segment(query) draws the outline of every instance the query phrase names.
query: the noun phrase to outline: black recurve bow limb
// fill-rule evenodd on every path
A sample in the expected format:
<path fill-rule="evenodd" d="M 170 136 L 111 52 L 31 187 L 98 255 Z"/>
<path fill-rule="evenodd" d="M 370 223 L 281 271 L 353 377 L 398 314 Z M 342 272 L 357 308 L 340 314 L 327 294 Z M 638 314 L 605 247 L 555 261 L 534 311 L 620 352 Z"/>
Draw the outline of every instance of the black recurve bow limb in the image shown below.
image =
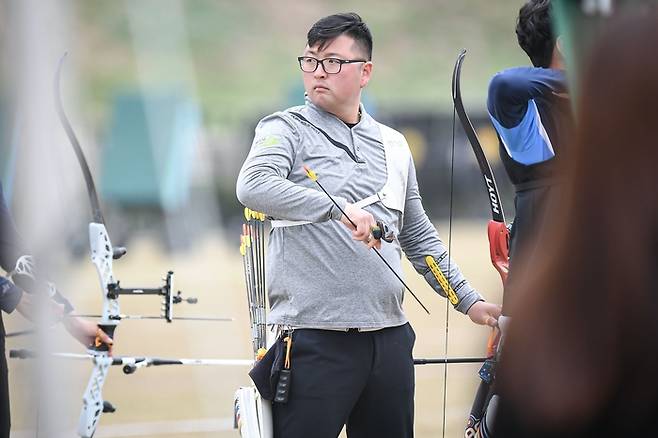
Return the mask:
<path fill-rule="evenodd" d="M 492 170 L 472 124 L 465 110 L 461 96 L 460 81 L 461 71 L 466 52 L 463 48 L 456 61 L 452 78 L 452 93 L 454 108 L 476 157 L 488 195 L 489 205 L 492 217 L 488 225 L 488 234 L 491 260 L 494 267 L 499 273 L 504 287 L 507 280 L 509 269 L 509 234 L 499 193 Z M 480 371 L 481 380 L 472 406 L 464 436 L 468 438 L 475 437 L 491 394 L 493 377 L 491 373 L 493 365 L 493 358 L 496 352 L 500 338 L 500 329 L 494 328 L 488 342 L 487 351 L 487 357 L 492 359 L 488 360 Z"/>

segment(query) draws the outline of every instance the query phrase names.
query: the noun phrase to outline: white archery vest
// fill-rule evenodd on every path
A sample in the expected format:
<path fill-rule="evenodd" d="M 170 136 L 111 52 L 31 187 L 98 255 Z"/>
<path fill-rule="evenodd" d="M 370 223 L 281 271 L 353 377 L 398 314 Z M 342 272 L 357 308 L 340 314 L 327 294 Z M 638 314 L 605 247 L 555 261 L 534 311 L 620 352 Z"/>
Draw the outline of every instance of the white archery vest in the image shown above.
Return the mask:
<path fill-rule="evenodd" d="M 397 131 L 385 125 L 378 123 L 382 137 L 384 147 L 387 170 L 387 180 L 381 190 L 374 194 L 354 203 L 355 206 L 362 208 L 381 201 L 384 206 L 390 209 L 404 213 L 409 169 L 412 157 L 408 144 L 404 136 Z M 274 228 L 308 224 L 312 222 L 308 221 L 272 220 L 270 225 Z"/>

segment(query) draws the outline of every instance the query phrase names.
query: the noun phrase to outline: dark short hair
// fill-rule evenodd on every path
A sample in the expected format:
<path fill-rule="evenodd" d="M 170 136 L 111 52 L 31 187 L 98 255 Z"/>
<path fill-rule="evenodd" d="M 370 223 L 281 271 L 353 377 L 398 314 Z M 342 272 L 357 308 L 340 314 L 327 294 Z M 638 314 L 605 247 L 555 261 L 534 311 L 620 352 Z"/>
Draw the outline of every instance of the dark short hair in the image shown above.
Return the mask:
<path fill-rule="evenodd" d="M 322 18 L 313 25 L 308 32 L 307 37 L 307 43 L 310 48 L 318 44 L 321 50 L 337 37 L 344 34 L 354 39 L 356 44 L 362 49 L 368 60 L 372 60 L 372 49 L 373 45 L 371 32 L 358 14 L 354 13 L 339 13 Z"/>
<path fill-rule="evenodd" d="M 530 0 L 520 8 L 516 28 L 516 33 L 519 45 L 527 54 L 535 67 L 548 67 L 551 62 L 556 39 L 551 22 L 551 0 Z"/>

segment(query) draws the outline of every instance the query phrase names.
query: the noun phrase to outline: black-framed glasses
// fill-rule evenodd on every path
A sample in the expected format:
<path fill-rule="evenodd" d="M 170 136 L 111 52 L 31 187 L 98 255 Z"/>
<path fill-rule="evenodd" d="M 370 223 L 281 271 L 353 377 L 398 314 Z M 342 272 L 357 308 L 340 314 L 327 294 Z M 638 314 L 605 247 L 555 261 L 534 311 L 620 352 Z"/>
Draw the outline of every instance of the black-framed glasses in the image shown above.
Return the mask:
<path fill-rule="evenodd" d="M 298 59 L 301 70 L 308 73 L 315 72 L 320 64 L 321 64 L 324 71 L 328 74 L 336 74 L 340 72 L 343 64 L 360 63 L 369 62 L 366 60 L 361 59 L 351 60 L 344 60 L 336 58 L 327 58 L 320 60 L 313 57 L 301 56 L 296 59 Z"/>

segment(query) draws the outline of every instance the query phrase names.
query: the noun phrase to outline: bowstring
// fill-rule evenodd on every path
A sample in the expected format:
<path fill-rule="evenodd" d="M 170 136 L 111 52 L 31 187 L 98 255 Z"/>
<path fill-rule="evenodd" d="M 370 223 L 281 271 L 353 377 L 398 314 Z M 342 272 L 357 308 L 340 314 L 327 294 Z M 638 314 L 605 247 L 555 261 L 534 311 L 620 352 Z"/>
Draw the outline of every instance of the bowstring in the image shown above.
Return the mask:
<path fill-rule="evenodd" d="M 448 245 L 447 252 L 448 264 L 447 268 L 448 272 L 447 279 L 450 286 L 452 273 L 451 266 L 451 252 L 452 234 L 453 212 L 454 188 L 454 162 L 456 115 L 456 110 L 453 104 L 452 125 L 452 134 L 450 164 L 450 187 L 449 210 L 448 237 Z M 447 389 L 448 367 L 447 362 L 444 366 L 443 393 L 443 414 L 442 437 L 445 438 L 446 428 Z M 446 313 L 445 334 L 444 357 L 448 358 L 449 329 L 450 301 L 446 296 Z"/>

